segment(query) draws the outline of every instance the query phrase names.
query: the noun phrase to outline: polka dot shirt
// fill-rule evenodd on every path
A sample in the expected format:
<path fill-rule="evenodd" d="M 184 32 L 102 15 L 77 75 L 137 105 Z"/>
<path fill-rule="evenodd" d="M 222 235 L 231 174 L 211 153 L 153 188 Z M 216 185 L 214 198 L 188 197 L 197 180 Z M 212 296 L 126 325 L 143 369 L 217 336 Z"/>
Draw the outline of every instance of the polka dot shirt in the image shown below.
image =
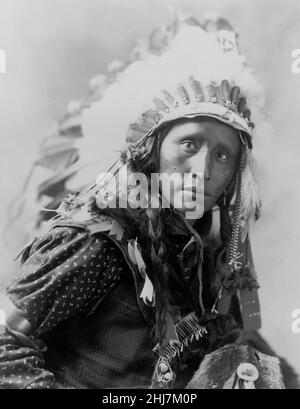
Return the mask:
<path fill-rule="evenodd" d="M 119 248 L 105 234 L 90 234 L 88 229 L 72 226 L 53 227 L 44 235 L 37 239 L 22 252 L 20 269 L 12 284 L 6 289 L 6 294 L 29 322 L 33 328 L 32 335 L 28 336 L 18 333 L 8 332 L 0 335 L 0 388 L 52 388 L 54 384 L 54 378 L 52 374 L 43 368 L 44 362 L 42 353 L 45 347 L 37 337 L 51 330 L 61 322 L 80 311 L 89 310 L 118 282 L 126 265 L 124 258 Z"/>

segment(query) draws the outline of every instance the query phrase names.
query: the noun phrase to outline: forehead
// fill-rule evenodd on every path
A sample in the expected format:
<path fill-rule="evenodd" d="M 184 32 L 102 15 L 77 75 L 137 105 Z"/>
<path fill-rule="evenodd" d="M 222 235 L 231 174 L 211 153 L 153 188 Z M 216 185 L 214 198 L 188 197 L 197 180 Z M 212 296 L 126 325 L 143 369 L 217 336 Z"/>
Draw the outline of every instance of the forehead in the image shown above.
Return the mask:
<path fill-rule="evenodd" d="M 192 137 L 213 144 L 217 143 L 221 143 L 229 147 L 235 148 L 239 148 L 241 141 L 237 130 L 217 120 L 217 119 L 201 117 L 201 118 L 192 119 L 188 119 L 182 120 L 173 124 L 166 135 L 166 139 L 170 141 L 175 140 L 173 141 L 179 140 L 184 137 Z"/>

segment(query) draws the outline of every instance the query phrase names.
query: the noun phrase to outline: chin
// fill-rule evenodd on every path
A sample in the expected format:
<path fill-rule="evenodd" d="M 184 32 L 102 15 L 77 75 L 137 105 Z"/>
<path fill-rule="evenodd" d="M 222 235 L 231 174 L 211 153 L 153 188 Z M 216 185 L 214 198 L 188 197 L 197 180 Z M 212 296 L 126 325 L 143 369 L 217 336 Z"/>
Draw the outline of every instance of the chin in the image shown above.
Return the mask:
<path fill-rule="evenodd" d="M 195 219 L 193 220 L 199 219 L 202 217 L 205 211 L 205 208 L 202 206 L 201 208 L 200 206 L 196 208 L 196 209 L 192 207 L 190 208 L 185 207 L 180 211 L 184 212 L 186 220 L 187 219 Z"/>
<path fill-rule="evenodd" d="M 204 212 L 205 212 L 212 209 L 214 207 L 215 203 L 215 202 L 212 197 L 205 197 L 204 202 Z"/>

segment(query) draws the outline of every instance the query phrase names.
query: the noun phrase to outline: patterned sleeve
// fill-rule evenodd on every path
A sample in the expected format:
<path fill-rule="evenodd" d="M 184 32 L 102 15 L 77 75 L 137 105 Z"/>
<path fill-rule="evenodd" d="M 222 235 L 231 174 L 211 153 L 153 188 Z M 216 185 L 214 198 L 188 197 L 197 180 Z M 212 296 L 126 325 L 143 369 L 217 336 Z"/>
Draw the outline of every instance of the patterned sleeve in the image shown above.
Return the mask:
<path fill-rule="evenodd" d="M 18 319 L 12 319 L 13 325 L 8 327 L 7 333 L 0 336 L 0 388 L 21 387 L 53 387 L 53 375 L 44 369 L 41 344 L 38 337 L 54 328 L 57 324 L 80 311 L 88 310 L 104 296 L 114 285 L 119 280 L 125 261 L 121 252 L 111 240 L 102 234 L 91 234 L 88 229 L 74 226 L 54 227 L 23 250 L 19 273 L 6 291 L 6 296 L 17 312 Z M 24 382 L 19 384 L 20 380 Z"/>

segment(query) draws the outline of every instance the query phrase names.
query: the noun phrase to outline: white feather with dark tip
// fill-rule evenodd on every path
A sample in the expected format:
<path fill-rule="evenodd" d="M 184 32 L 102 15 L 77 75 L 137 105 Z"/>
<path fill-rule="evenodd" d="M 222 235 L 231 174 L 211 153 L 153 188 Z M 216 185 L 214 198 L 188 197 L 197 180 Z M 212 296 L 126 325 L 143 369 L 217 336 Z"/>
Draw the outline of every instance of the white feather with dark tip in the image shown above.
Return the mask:
<path fill-rule="evenodd" d="M 257 169 L 256 165 L 255 160 L 250 150 L 247 150 L 245 154 L 245 163 L 244 168 L 242 174 L 241 195 L 240 210 L 240 216 L 241 236 L 243 242 L 249 232 L 250 234 L 251 224 L 260 217 L 261 207 L 261 201 L 258 182 L 257 177 Z"/>

